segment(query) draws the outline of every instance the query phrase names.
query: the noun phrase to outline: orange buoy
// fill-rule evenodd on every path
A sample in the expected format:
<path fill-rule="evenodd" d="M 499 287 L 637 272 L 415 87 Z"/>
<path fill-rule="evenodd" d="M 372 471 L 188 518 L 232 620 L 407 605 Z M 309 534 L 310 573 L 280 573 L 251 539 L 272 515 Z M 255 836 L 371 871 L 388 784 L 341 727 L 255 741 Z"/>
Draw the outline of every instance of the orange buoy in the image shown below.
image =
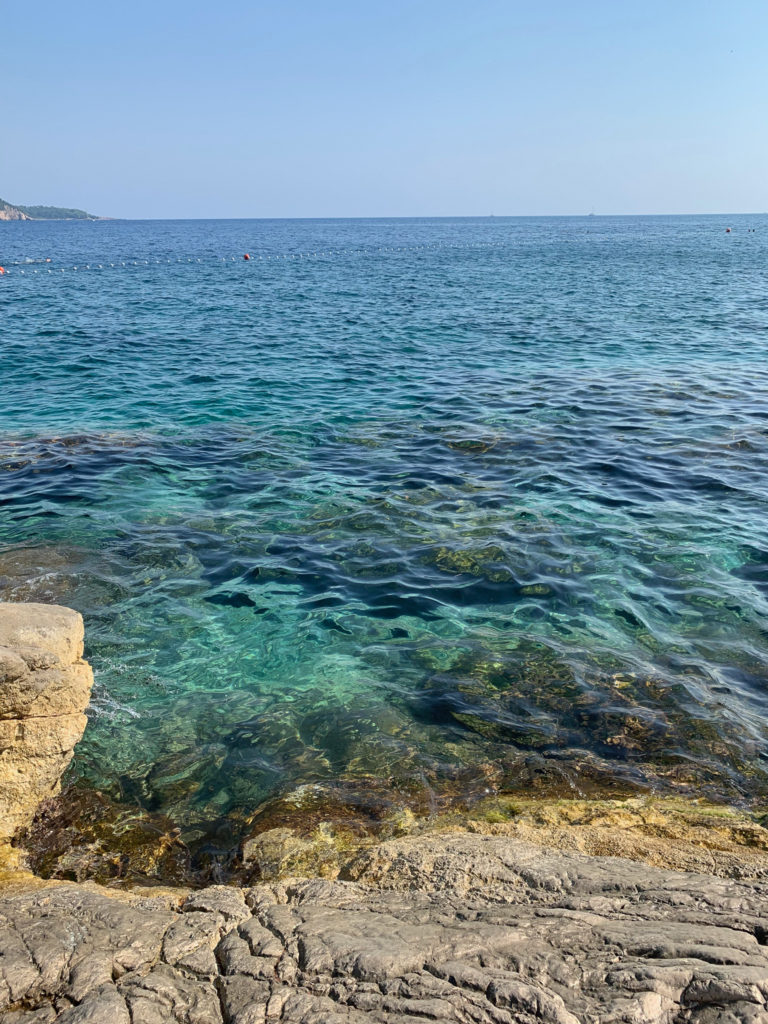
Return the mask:
<path fill-rule="evenodd" d="M 0 267 L 0 275 L 2 275 L 6 273 L 5 268 L 1 266 Z"/>
<path fill-rule="evenodd" d="M 246 260 L 250 260 L 250 258 L 251 258 L 249 253 L 245 253 L 243 257 L 245 261 Z"/>

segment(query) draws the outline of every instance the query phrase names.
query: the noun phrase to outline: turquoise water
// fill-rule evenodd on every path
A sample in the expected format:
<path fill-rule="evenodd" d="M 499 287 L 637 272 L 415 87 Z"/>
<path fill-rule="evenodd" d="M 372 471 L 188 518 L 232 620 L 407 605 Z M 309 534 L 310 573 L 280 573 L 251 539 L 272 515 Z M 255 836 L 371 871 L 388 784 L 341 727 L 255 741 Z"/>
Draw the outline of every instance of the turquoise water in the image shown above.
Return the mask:
<path fill-rule="evenodd" d="M 83 612 L 96 682 L 89 727 L 71 772 L 114 796 L 169 815 L 192 843 L 237 833 L 241 821 L 264 801 L 308 783 L 333 781 L 396 801 L 418 790 L 437 806 L 446 794 L 543 789 L 684 791 L 744 800 L 765 798 L 768 743 L 768 361 L 768 217 L 35 223 L 1 223 L 2 401 L 0 409 L 0 597 L 62 601 Z"/>

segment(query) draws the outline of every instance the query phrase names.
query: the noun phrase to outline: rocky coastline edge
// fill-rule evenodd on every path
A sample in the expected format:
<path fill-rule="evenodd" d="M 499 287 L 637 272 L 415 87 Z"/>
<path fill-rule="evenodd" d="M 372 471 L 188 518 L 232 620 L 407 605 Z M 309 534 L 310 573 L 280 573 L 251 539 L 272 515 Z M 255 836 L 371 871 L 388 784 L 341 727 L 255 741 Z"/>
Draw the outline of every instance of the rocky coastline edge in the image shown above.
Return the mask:
<path fill-rule="evenodd" d="M 39 802 L 54 794 L 83 730 L 93 674 L 83 658 L 83 623 L 78 613 L 57 606 L 0 604 L 0 841 L 3 869 L 0 879 L 0 1024 L 260 1024 L 277 1020 L 299 1024 L 414 1024 L 430 1020 L 500 1024 L 766 1024 L 768 1020 L 768 831 L 737 812 L 650 809 L 641 800 L 587 810 L 576 801 L 550 817 L 529 813 L 527 824 L 443 828 L 388 841 L 356 852 L 335 877 L 282 878 L 245 886 L 123 888 L 39 879 L 24 869 L 24 853 L 10 845 L 11 837 L 30 821 Z M 675 819 L 672 843 L 658 821 Z M 302 873 L 312 875 L 311 850 L 301 862 Z"/>

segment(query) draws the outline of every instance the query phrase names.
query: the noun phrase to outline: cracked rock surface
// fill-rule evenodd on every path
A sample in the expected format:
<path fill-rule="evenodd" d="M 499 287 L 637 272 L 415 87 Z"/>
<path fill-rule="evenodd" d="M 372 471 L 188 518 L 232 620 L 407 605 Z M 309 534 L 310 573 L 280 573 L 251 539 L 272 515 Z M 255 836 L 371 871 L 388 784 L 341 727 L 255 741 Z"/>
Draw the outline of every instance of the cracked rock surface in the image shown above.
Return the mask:
<path fill-rule="evenodd" d="M 259 1024 L 279 1021 L 300 1024 L 411 1024 L 432 1020 L 490 1024 L 651 1024 L 767 1024 L 768 1008 L 768 884 L 657 869 L 624 860 L 555 852 L 504 836 L 434 835 L 386 843 L 357 860 L 351 881 L 298 881 L 240 889 L 217 886 L 196 892 L 176 907 L 165 898 L 118 897 L 93 885 L 58 884 L 0 897 L 0 1024 Z"/>

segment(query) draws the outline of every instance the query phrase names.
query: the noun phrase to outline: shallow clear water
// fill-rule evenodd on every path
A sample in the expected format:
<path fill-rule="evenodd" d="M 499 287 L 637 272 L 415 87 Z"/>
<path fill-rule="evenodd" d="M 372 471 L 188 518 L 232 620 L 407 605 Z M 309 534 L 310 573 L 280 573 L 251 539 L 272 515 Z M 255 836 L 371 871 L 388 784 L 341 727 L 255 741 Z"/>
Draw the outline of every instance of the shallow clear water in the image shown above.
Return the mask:
<path fill-rule="evenodd" d="M 96 682 L 90 725 L 71 770 L 109 793 L 170 814 L 190 840 L 200 840 L 302 783 L 334 779 L 397 793 L 468 793 L 535 786 L 679 788 L 735 799 L 765 796 L 768 743 L 768 522 L 768 217 L 735 217 L 440 220 L 0 223 L 2 403 L 0 407 L 0 597 L 64 601 L 83 612 Z"/>

